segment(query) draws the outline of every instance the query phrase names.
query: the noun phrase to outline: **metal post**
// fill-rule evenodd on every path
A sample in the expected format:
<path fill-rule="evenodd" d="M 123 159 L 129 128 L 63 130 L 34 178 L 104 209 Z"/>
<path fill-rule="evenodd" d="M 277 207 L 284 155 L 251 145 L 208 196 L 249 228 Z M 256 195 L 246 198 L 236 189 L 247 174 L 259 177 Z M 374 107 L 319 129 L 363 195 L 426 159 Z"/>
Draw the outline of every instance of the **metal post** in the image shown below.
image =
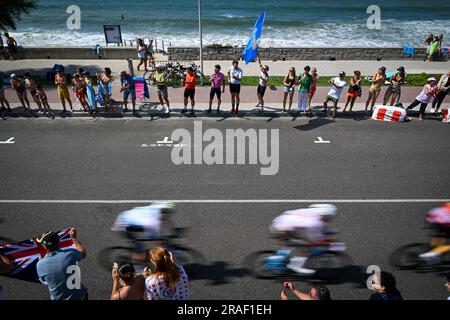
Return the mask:
<path fill-rule="evenodd" d="M 134 77 L 134 71 L 133 60 L 131 59 L 126 60 L 128 61 L 128 64 L 129 74 Z"/>
<path fill-rule="evenodd" d="M 202 31 L 202 23 L 201 18 L 202 20 L 201 5 L 201 0 L 198 0 L 198 4 L 199 22 L 199 33 L 200 45 L 199 49 L 200 63 L 200 70 L 202 74 L 204 73 L 203 64 L 203 54 Z M 203 84 L 203 80 L 202 78 L 202 82 Z"/>

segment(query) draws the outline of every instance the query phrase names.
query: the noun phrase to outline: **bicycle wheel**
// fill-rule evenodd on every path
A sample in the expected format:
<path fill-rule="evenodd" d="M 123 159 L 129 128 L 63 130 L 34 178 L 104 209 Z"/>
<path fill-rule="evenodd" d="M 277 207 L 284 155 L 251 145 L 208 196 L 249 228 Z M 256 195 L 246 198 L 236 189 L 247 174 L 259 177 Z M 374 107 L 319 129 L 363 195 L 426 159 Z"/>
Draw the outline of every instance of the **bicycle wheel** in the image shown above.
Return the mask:
<path fill-rule="evenodd" d="M 419 255 L 428 251 L 429 249 L 429 245 L 422 243 L 415 243 L 413 244 L 409 244 L 401 247 L 397 249 L 391 254 L 389 258 L 389 262 L 394 268 L 407 270 L 414 269 L 418 268 L 423 265 L 422 261 L 420 260 Z"/>
<path fill-rule="evenodd" d="M 285 262 L 280 262 L 280 266 L 268 266 L 267 261 L 268 257 L 276 255 L 276 251 L 272 250 L 265 250 L 263 251 L 259 251 L 252 254 L 247 257 L 244 262 L 244 267 L 254 276 L 261 279 L 269 279 L 285 275 L 287 270 L 285 266 Z"/>
<path fill-rule="evenodd" d="M 199 86 L 204 86 L 206 83 L 204 75 L 200 71 L 196 71 L 196 75 L 197 83 Z"/>
<path fill-rule="evenodd" d="M 335 279 L 341 276 L 347 267 L 349 267 L 352 263 L 351 259 L 346 253 L 338 252 L 326 251 L 326 252 L 316 255 L 309 257 L 304 266 L 305 268 L 315 270 L 314 277 L 318 279 Z"/>
<path fill-rule="evenodd" d="M 98 255 L 98 261 L 101 267 L 106 270 L 111 270 L 115 262 L 119 264 L 127 262 L 133 262 L 131 258 L 131 253 L 133 249 L 126 247 L 115 246 L 117 247 L 112 247 L 106 248 L 100 251 Z"/>
<path fill-rule="evenodd" d="M 170 85 L 174 88 L 178 88 L 182 86 L 182 81 L 180 77 L 176 74 L 173 74 L 172 77 L 171 82 L 172 80 L 172 85 Z"/>

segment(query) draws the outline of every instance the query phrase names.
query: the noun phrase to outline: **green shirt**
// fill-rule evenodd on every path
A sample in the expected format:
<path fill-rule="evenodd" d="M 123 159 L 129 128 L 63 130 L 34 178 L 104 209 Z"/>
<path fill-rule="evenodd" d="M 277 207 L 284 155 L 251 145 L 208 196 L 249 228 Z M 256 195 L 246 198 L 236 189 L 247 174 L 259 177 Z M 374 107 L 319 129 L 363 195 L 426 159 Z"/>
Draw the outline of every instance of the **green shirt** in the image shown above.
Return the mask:
<path fill-rule="evenodd" d="M 313 82 L 313 78 L 309 73 L 306 78 L 307 79 L 304 79 L 300 85 L 299 90 L 301 92 L 309 92 L 310 90 L 310 88 Z M 304 74 L 300 74 L 298 78 L 300 79 L 304 77 Z"/>
<path fill-rule="evenodd" d="M 159 72 L 155 73 L 154 78 L 158 86 L 159 85 L 165 85 L 166 83 L 166 77 L 164 72 L 158 73 Z"/>

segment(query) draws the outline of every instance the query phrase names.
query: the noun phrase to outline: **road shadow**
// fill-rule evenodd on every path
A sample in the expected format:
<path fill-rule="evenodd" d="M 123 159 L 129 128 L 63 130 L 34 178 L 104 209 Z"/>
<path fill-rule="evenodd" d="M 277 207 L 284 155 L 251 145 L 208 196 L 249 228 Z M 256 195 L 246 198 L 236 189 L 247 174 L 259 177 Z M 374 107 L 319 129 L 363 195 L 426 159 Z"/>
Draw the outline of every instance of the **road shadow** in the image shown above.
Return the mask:
<path fill-rule="evenodd" d="M 185 266 L 183 266 L 186 270 L 191 280 L 207 280 L 210 286 L 216 286 L 225 284 L 230 283 L 232 279 L 237 278 L 242 278 L 251 274 L 246 269 L 240 268 L 232 268 L 230 264 L 226 262 L 222 261 L 215 261 L 208 264 L 195 264 L 195 263 Z"/>
<path fill-rule="evenodd" d="M 320 128 L 320 127 L 334 123 L 334 120 L 333 120 L 326 118 L 312 118 L 314 119 L 310 119 L 308 123 L 293 127 L 296 129 L 302 131 L 308 131 Z"/>

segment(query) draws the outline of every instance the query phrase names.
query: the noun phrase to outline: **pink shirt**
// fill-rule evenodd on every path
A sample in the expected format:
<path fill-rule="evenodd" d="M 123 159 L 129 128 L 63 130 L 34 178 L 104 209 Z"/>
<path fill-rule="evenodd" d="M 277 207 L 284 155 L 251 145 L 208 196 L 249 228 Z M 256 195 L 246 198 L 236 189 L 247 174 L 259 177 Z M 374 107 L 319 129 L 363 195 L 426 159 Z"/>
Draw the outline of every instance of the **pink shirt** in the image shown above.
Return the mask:
<path fill-rule="evenodd" d="M 147 295 L 148 300 L 189 300 L 188 285 L 188 277 L 183 267 L 179 266 L 180 278 L 175 285 L 174 289 L 167 288 L 166 284 L 164 279 L 160 277 L 150 276 L 145 279 L 145 284 Z"/>
<path fill-rule="evenodd" d="M 213 88 L 220 88 L 225 77 L 223 73 L 219 72 L 220 73 L 214 73 L 211 75 L 212 85 Z"/>

